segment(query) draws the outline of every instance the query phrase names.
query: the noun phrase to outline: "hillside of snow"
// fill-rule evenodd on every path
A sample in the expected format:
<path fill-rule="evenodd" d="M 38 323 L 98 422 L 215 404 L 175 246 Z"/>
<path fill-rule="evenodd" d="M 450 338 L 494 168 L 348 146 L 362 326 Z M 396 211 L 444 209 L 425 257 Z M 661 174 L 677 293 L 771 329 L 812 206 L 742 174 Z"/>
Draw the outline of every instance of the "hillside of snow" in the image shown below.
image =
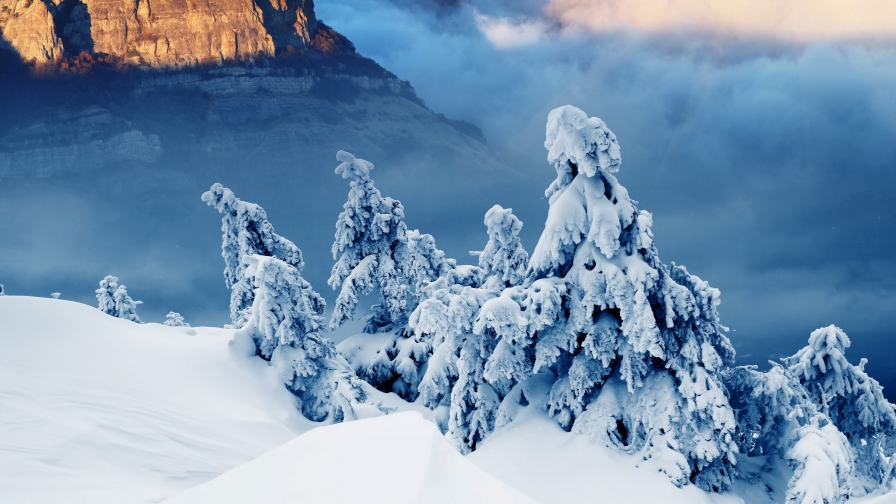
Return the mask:
<path fill-rule="evenodd" d="M 739 496 L 708 494 L 691 485 L 678 489 L 653 469 L 637 467 L 638 458 L 603 448 L 584 436 L 566 433 L 538 407 L 545 392 L 535 379 L 529 387 L 530 405 L 519 409 L 514 422 L 499 430 L 472 454 L 464 458 L 447 443 L 434 424 L 419 414 L 401 410 L 429 411 L 373 389 L 362 416 L 392 414 L 324 427 L 302 418 L 273 368 L 247 351 L 230 330 L 142 325 L 107 316 L 90 306 L 61 300 L 0 296 L 0 503 L 94 503 L 213 502 L 592 502 L 598 497 L 607 502 L 742 503 Z M 758 488 L 738 488 L 748 503 L 769 501 Z M 887 496 L 867 501 L 882 504 L 896 501 Z"/>

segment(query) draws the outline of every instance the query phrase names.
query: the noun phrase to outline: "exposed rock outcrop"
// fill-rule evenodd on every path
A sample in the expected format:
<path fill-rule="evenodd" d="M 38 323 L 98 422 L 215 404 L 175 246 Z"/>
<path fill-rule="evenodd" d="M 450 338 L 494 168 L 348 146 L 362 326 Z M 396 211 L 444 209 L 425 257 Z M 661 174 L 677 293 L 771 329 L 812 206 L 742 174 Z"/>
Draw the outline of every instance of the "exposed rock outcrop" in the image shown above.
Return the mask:
<path fill-rule="evenodd" d="M 45 62 L 52 61 L 63 55 L 63 45 L 56 33 L 53 15 L 47 5 L 40 0 L 0 0 L 0 31 L 4 40 L 21 56 L 23 60 Z M 55 7 L 50 3 L 49 8 Z"/>
<path fill-rule="evenodd" d="M 63 56 L 74 56 L 81 53 L 109 55 L 131 63 L 155 67 L 178 67 L 231 60 L 249 60 L 259 56 L 271 56 L 314 48 L 327 52 L 335 49 L 353 50 L 346 39 L 318 21 L 314 13 L 312 0 L 207 0 L 199 2 L 185 2 L 181 0 L 0 0 L 0 31 L 3 39 L 26 61 L 46 63 Z"/>

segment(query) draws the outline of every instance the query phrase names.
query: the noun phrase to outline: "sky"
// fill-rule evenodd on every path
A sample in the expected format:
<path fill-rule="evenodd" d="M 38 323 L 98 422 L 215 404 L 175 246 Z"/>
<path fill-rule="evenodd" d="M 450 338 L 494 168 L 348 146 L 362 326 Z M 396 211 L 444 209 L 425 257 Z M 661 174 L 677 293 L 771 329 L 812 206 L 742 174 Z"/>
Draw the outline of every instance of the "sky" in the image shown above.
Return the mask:
<path fill-rule="evenodd" d="M 738 364 L 760 364 L 796 352 L 813 329 L 835 323 L 852 337 L 851 361 L 869 357 L 868 370 L 885 384 L 896 388 L 896 373 L 887 370 L 896 359 L 896 134 L 896 19 L 893 3 L 878 1 L 780 1 L 462 0 L 338 0 L 316 2 L 317 16 L 351 39 L 359 51 L 409 81 L 432 109 L 477 124 L 505 162 L 532 176 L 532 207 L 513 209 L 525 215 L 524 244 L 532 251 L 547 209 L 539 194 L 554 177 L 542 147 L 547 111 L 570 103 L 607 122 L 622 146 L 623 165 L 617 176 L 640 206 L 654 214 L 654 232 L 662 260 L 684 265 L 722 291 L 721 317 L 738 352 Z"/>
<path fill-rule="evenodd" d="M 409 82 L 432 110 L 479 125 L 496 157 L 520 176 L 504 181 L 498 172 L 445 185 L 446 175 L 404 174 L 376 158 L 373 176 L 382 192 L 405 203 L 408 226 L 434 235 L 440 248 L 463 264 L 486 240 L 481 216 L 493 203 L 512 208 L 523 221 L 522 240 L 533 251 L 548 213 L 544 190 L 556 176 L 543 148 L 545 120 L 550 109 L 570 103 L 603 120 L 617 136 L 624 160 L 617 177 L 643 209 L 653 212 L 655 241 L 663 262 L 681 264 L 722 291 L 720 316 L 737 351 L 737 364 L 759 364 L 797 352 L 814 329 L 835 323 L 853 338 L 848 358 L 869 357 L 868 371 L 885 385 L 891 401 L 896 395 L 896 202 L 896 3 L 879 0 L 317 0 L 317 16 L 352 40 L 358 51 Z M 332 303 L 336 295 L 327 285 L 334 223 L 348 189 L 346 182 L 333 175 L 334 157 L 310 174 L 266 174 L 251 164 L 251 153 L 240 153 L 232 171 L 251 172 L 226 179 L 207 166 L 190 173 L 156 171 L 137 180 L 123 171 L 98 174 L 89 196 L 63 177 L 52 186 L 23 183 L 0 199 L 0 225 L 0 243 L 10 294 L 45 295 L 59 289 L 65 298 L 93 303 L 92 292 L 102 274 L 115 273 L 144 304 L 138 309 L 147 321 L 159 321 L 170 308 L 181 312 L 195 324 L 226 324 L 228 295 L 221 276 L 220 217 L 198 200 L 212 182 L 224 182 L 243 199 L 263 205 L 279 233 L 296 242 L 306 255 L 305 277 Z M 188 137 L 189 124 L 171 126 L 173 142 Z M 162 185 L 168 191 L 155 201 L 138 200 Z M 191 103 L 171 103 L 189 110 Z"/>

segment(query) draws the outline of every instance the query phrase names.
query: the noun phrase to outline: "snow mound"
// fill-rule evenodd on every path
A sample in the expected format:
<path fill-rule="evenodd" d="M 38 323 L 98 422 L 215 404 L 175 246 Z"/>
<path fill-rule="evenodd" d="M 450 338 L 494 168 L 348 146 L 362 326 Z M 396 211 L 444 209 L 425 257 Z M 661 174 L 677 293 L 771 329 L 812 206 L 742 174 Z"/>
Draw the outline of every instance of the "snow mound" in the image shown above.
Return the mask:
<path fill-rule="evenodd" d="M 169 327 L 158 324 L 139 324 L 108 316 L 94 307 L 62 300 L 5 296 L 0 297 L 0 502 L 132 503 L 155 502 L 207 481 L 278 446 L 316 425 L 302 417 L 273 367 L 229 343 L 234 331 L 208 328 Z"/>
<path fill-rule="evenodd" d="M 164 502 L 171 504 L 214 503 L 219 504 L 257 502 L 274 503 L 337 503 L 354 502 L 377 503 L 526 503 L 535 501 L 480 469 L 452 448 L 434 425 L 417 412 L 406 412 L 323 427 L 303 434 L 294 440 L 220 476 L 210 482 L 185 492 Z"/>

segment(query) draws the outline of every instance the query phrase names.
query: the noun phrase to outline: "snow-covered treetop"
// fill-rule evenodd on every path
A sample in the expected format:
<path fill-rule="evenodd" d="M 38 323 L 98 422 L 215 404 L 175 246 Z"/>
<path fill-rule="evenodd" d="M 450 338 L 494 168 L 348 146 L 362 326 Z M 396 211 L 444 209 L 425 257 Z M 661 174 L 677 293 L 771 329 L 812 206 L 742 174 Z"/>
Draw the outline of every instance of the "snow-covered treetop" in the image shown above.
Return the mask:
<path fill-rule="evenodd" d="M 519 285 L 523 282 L 528 264 L 528 254 L 521 244 L 518 236 L 524 224 L 512 213 L 512 209 L 505 209 L 498 205 L 494 205 L 486 214 L 484 219 L 489 239 L 484 250 L 479 253 L 479 266 L 487 278 L 495 274 L 503 283 L 502 288 Z"/>
<path fill-rule="evenodd" d="M 222 256 L 225 261 L 225 283 L 231 290 L 231 311 L 232 327 L 239 328 L 245 323 L 252 303 L 253 292 L 244 274 L 246 266 L 244 259 L 251 255 L 257 255 L 274 257 L 301 271 L 304 265 L 301 251 L 293 242 L 275 233 L 273 226 L 268 220 L 266 213 L 261 206 L 237 199 L 232 191 L 217 183 L 202 195 L 202 200 L 222 213 Z"/>
<path fill-rule="evenodd" d="M 223 214 L 222 229 L 223 233 L 222 254 L 225 260 L 225 281 L 229 288 L 242 279 L 244 268 L 242 261 L 243 257 L 254 254 L 276 257 L 301 271 L 304 265 L 301 251 L 293 242 L 275 233 L 273 225 L 268 221 L 266 213 L 259 205 L 239 200 L 232 191 L 219 183 L 215 183 L 202 196 L 202 200 Z"/>
<path fill-rule="evenodd" d="M 410 254 L 410 269 L 407 273 L 415 285 L 415 291 L 419 294 L 428 283 L 447 275 L 457 267 L 456 260 L 446 257 L 444 252 L 437 248 L 434 237 L 429 234 L 421 233 L 417 230 L 409 230 L 407 234 L 407 241 Z"/>
<path fill-rule="evenodd" d="M 547 121 L 545 147 L 548 151 L 548 160 L 557 170 L 557 178 L 546 191 L 545 196 L 549 197 L 566 187 L 579 172 L 593 178 L 598 172 L 611 173 L 617 172 L 621 164 L 621 152 L 615 136 L 601 119 L 587 116 L 585 112 L 571 105 L 567 105 L 553 110 L 549 113 Z"/>
<path fill-rule="evenodd" d="M 790 357 L 783 359 L 789 370 L 795 374 L 841 430 L 849 436 L 857 435 L 868 439 L 880 431 L 896 431 L 896 409 L 884 398 L 881 385 L 863 370 L 867 360 L 863 358 L 857 367 L 847 361 L 845 353 L 850 344 L 850 340 L 843 330 L 833 325 L 813 331 L 810 335 L 808 345 Z"/>
<path fill-rule="evenodd" d="M 404 215 L 401 203 L 388 197 L 383 198 L 370 177 L 370 171 L 374 168 L 373 164 L 365 160 L 356 158 L 348 152 L 339 151 L 336 158 L 342 163 L 334 170 L 344 178 L 351 178 L 349 196 L 337 221 L 335 239 L 332 249 L 334 259 L 339 259 L 339 255 L 351 249 L 352 256 L 358 256 L 358 263 L 364 256 L 381 251 L 383 240 L 396 239 L 406 242 L 406 228 L 403 222 Z M 332 277 L 330 285 L 335 287 Z"/>
<path fill-rule="evenodd" d="M 851 344 L 850 339 L 840 328 L 832 325 L 813 331 L 810 335 L 808 345 L 786 360 L 791 371 L 804 380 L 811 380 L 825 374 L 825 389 L 836 394 L 841 394 L 850 386 L 845 381 L 850 366 L 845 356 L 845 351 Z"/>

